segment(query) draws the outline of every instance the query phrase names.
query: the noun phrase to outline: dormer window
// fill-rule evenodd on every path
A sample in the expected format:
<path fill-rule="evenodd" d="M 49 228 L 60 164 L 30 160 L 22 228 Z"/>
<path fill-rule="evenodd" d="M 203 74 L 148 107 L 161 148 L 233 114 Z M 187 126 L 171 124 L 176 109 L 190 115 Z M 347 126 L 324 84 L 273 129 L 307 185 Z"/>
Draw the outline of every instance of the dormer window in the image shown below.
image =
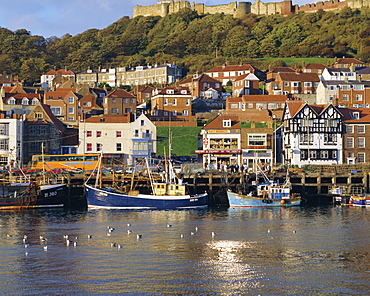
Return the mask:
<path fill-rule="evenodd" d="M 9 104 L 11 105 L 15 105 L 15 98 L 11 97 L 9 100 Z"/>
<path fill-rule="evenodd" d="M 223 127 L 231 127 L 231 120 L 229 119 L 227 120 L 223 120 Z"/>
<path fill-rule="evenodd" d="M 358 120 L 359 118 L 360 120 L 360 116 L 359 112 L 353 112 L 351 113 L 352 119 Z"/>
<path fill-rule="evenodd" d="M 169 89 L 165 91 L 167 92 L 165 93 L 170 94 L 174 94 L 174 90 L 173 89 Z"/>
<path fill-rule="evenodd" d="M 39 100 L 37 98 L 33 98 L 35 99 L 32 99 L 32 103 L 30 104 L 35 105 L 36 105 Z"/>
<path fill-rule="evenodd" d="M 181 90 L 181 94 L 187 94 L 187 90 Z"/>
<path fill-rule="evenodd" d="M 29 102 L 28 98 L 23 98 L 22 101 L 22 105 L 29 105 Z"/>

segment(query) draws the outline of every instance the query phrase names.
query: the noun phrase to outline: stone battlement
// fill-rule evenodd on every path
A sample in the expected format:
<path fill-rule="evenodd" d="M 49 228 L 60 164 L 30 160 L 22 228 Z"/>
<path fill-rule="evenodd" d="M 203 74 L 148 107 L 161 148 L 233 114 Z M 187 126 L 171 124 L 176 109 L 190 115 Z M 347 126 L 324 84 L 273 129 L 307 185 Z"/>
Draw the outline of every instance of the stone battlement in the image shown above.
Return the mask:
<path fill-rule="evenodd" d="M 208 6 L 202 3 L 197 4 L 193 2 L 178 0 L 171 0 L 167 1 L 158 1 L 158 4 L 146 6 L 135 5 L 133 13 L 133 17 L 142 16 L 159 16 L 164 17 L 169 14 L 175 13 L 183 9 L 188 8 L 197 11 L 199 15 L 222 13 L 232 15 L 235 17 L 241 17 L 247 14 L 251 13 L 259 15 L 271 15 L 275 14 L 288 15 L 300 12 L 300 11 L 309 12 L 315 12 L 320 9 L 327 11 L 341 9 L 345 7 L 349 7 L 355 9 L 359 9 L 370 6 L 370 0 L 350 0 L 344 1 L 336 0 L 322 1 L 311 4 L 301 5 L 303 6 L 293 5 L 291 0 L 286 0 L 274 3 L 264 3 L 259 0 L 256 0 L 253 4 L 250 2 L 232 2 L 227 4 Z"/>

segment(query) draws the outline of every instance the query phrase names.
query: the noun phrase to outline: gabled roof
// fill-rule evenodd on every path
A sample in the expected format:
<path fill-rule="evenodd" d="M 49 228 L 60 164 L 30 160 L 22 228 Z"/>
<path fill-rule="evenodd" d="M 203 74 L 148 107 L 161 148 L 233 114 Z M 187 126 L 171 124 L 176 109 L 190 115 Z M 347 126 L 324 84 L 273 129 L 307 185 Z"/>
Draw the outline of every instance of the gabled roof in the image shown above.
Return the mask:
<path fill-rule="evenodd" d="M 43 75 L 56 75 L 57 72 L 61 73 L 63 75 L 72 75 L 76 74 L 72 71 L 68 69 L 61 69 L 57 70 L 53 69 L 54 70 L 50 70 Z"/>
<path fill-rule="evenodd" d="M 295 70 L 290 67 L 276 67 L 271 71 L 268 72 L 271 73 L 276 73 L 295 72 Z"/>
<path fill-rule="evenodd" d="M 179 85 L 194 82 L 204 82 L 215 83 L 219 83 L 221 82 L 213 78 L 208 75 L 203 73 L 203 74 L 200 75 L 195 77 L 193 76 L 189 77 L 184 79 L 179 82 Z"/>
<path fill-rule="evenodd" d="M 135 98 L 137 97 L 123 89 L 116 89 L 116 90 L 109 92 L 106 96 L 106 97 L 121 98 Z"/>
<path fill-rule="evenodd" d="M 57 118 L 55 116 L 51 111 L 48 105 L 40 103 L 39 103 L 37 104 L 36 104 L 35 108 L 31 110 L 31 111 L 27 116 L 27 118 L 30 118 L 30 114 L 33 114 L 33 112 L 38 112 L 38 108 L 44 109 L 43 110 L 44 112 L 48 118 L 47 119 L 51 121 L 54 125 L 60 132 L 64 132 L 65 128 L 65 125 Z M 45 123 L 45 125 L 48 121 L 44 119 L 42 120 L 35 120 L 27 122 L 30 124 L 36 124 Z"/>
<path fill-rule="evenodd" d="M 310 82 L 318 82 L 320 81 L 319 76 L 315 73 L 297 73 L 293 72 L 295 73 L 280 73 L 278 74 L 280 77 L 282 81 L 291 81 Z"/>
<path fill-rule="evenodd" d="M 340 59 L 335 63 L 338 64 L 363 64 L 365 63 L 357 59 L 353 58 L 342 58 Z"/>
<path fill-rule="evenodd" d="M 53 99 L 60 99 L 59 97 L 63 98 L 62 99 L 66 96 L 71 92 L 76 96 L 78 96 L 71 90 L 73 89 L 61 89 L 57 88 L 59 89 L 55 91 L 49 91 L 45 93 L 45 98 L 46 100 Z"/>
<path fill-rule="evenodd" d="M 256 71 L 260 71 L 260 70 L 253 66 L 249 64 L 242 64 L 240 65 L 227 65 L 217 66 L 207 71 L 206 72 L 206 73 L 213 72 L 221 72 L 238 71 L 248 71 L 248 70 L 252 73 Z"/>
<path fill-rule="evenodd" d="M 318 115 L 320 115 L 324 112 L 329 108 L 333 108 L 339 112 L 340 114 L 342 109 L 343 108 L 339 109 L 335 106 L 331 104 L 330 104 L 310 105 L 304 102 L 300 101 L 287 101 L 286 107 L 289 111 L 291 117 L 295 117 L 303 108 L 307 107 L 311 109 L 312 111 Z"/>
<path fill-rule="evenodd" d="M 223 129 L 227 130 L 232 129 L 239 129 L 240 127 L 240 123 L 237 115 L 226 115 L 220 114 L 217 116 L 211 121 L 202 128 L 207 130 L 210 129 Z M 226 120 L 231 120 L 231 126 L 229 127 L 224 127 L 223 125 L 223 121 Z"/>
<path fill-rule="evenodd" d="M 297 116 L 296 115 L 302 108 L 306 106 L 306 103 L 302 101 L 287 101 L 286 104 L 286 109 L 289 110 L 289 113 L 291 117 Z"/>
<path fill-rule="evenodd" d="M 81 108 L 85 110 L 93 109 L 96 110 L 103 110 L 103 108 L 98 105 L 97 106 L 96 100 L 96 96 L 90 93 L 88 93 L 80 99 Z M 91 106 L 83 106 L 82 102 L 91 102 Z"/>
<path fill-rule="evenodd" d="M 252 73 L 247 73 L 249 74 L 244 74 L 237 77 L 234 81 L 246 80 L 253 81 L 253 80 L 255 81 L 259 81 L 259 79 L 256 75 Z"/>
<path fill-rule="evenodd" d="M 22 104 L 22 100 L 25 98 L 26 98 L 30 101 L 31 101 L 36 98 L 37 99 L 38 99 L 41 103 L 42 99 L 40 94 L 24 93 L 6 93 L 4 100 L 4 103 L 8 105 L 10 97 L 15 99 L 15 104 L 18 105 Z"/>
<path fill-rule="evenodd" d="M 328 67 L 328 66 L 321 63 L 312 63 L 308 64 L 305 68 L 306 69 L 323 69 Z"/>

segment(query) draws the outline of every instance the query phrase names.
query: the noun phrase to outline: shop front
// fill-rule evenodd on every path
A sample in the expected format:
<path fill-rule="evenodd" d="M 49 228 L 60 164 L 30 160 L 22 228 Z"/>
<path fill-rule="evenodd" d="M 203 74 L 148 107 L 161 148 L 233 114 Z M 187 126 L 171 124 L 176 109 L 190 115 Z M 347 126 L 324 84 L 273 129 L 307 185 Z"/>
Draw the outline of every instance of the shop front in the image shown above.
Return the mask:
<path fill-rule="evenodd" d="M 228 168 L 231 164 L 232 165 L 238 164 L 240 167 L 241 161 L 241 155 L 242 151 L 240 150 L 196 150 L 195 153 L 203 155 L 202 156 L 202 158 L 203 168 L 212 170 L 213 169 L 221 169 L 221 167 L 226 165 Z"/>

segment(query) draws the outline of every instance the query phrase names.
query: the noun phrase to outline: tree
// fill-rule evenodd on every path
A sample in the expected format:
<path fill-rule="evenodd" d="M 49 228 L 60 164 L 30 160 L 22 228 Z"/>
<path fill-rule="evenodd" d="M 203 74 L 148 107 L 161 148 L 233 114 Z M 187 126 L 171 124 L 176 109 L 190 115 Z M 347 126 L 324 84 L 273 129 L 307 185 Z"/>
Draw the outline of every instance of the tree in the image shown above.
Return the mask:
<path fill-rule="evenodd" d="M 33 85 L 34 83 L 39 81 L 42 74 L 43 74 L 49 69 L 50 65 L 46 63 L 47 62 L 43 59 L 39 58 L 30 58 L 22 61 L 22 64 L 20 70 L 20 77 L 29 85 Z"/>

